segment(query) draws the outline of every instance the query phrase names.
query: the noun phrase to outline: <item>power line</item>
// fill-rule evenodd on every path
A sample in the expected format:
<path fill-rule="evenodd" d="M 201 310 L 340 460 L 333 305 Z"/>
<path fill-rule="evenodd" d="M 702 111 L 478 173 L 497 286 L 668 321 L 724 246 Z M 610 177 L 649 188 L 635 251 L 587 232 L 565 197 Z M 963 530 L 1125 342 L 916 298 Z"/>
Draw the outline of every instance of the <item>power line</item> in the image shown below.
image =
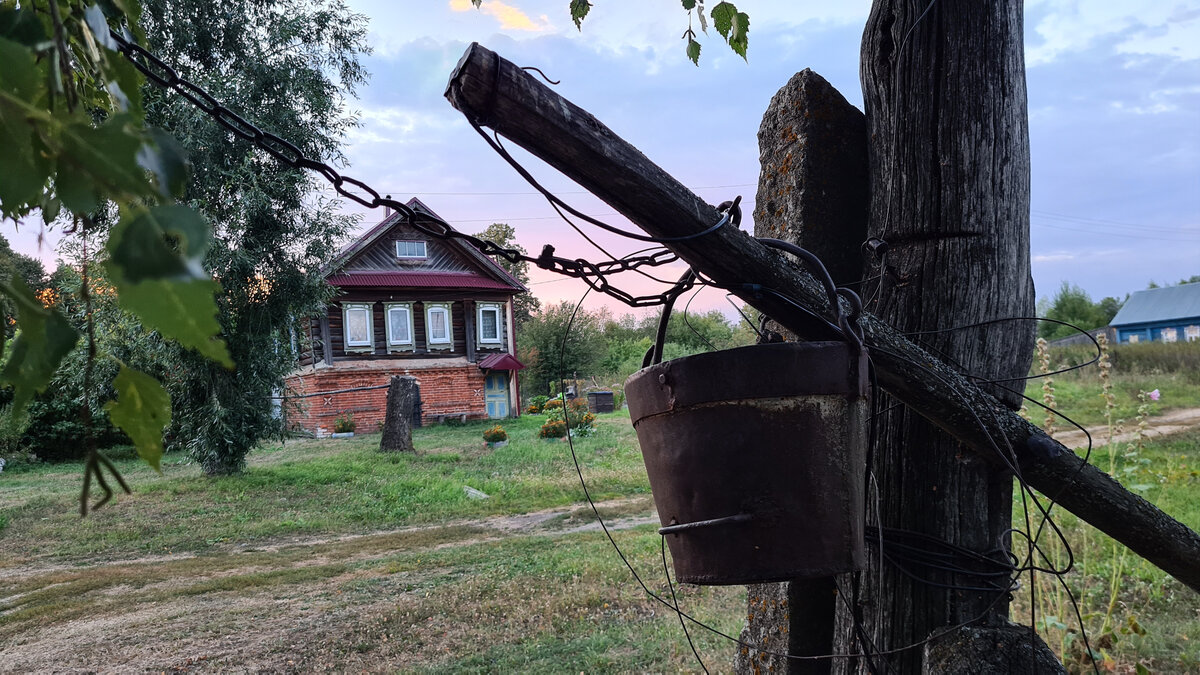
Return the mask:
<path fill-rule="evenodd" d="M 1031 215 L 1036 217 L 1067 222 L 1131 229 L 1151 231 L 1173 232 L 1178 231 L 1177 227 L 1151 225 L 1130 223 L 1126 222 L 1057 213 L 1047 211 L 1031 210 Z"/>

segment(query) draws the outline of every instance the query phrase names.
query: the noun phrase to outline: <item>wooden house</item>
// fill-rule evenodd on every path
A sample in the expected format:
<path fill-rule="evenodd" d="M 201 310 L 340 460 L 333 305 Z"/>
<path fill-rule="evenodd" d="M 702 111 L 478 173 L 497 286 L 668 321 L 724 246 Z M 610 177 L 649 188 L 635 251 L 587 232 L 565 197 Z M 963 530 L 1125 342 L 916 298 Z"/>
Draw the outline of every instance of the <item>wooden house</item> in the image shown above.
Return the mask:
<path fill-rule="evenodd" d="M 433 238 L 405 224 L 399 214 L 392 213 L 358 239 L 344 247 L 328 267 L 325 277 L 338 291 L 324 313 L 310 321 L 299 351 L 299 368 L 288 379 L 288 423 L 323 437 L 332 431 L 336 417 L 352 414 L 359 431 L 374 431 L 383 418 L 387 383 L 392 375 L 412 375 L 418 379 L 420 398 L 419 420 L 424 423 L 455 419 L 506 418 L 520 413 L 516 371 L 524 367 L 517 359 L 512 297 L 528 290 L 494 261 L 462 240 Z M 436 216 L 426 205 L 414 198 L 407 203 L 410 208 Z"/>
<path fill-rule="evenodd" d="M 1109 324 L 1115 329 L 1119 343 L 1132 343 L 1154 341 L 1169 342 L 1200 341 L 1200 283 L 1193 283 L 1134 292 L 1127 300 Z"/>

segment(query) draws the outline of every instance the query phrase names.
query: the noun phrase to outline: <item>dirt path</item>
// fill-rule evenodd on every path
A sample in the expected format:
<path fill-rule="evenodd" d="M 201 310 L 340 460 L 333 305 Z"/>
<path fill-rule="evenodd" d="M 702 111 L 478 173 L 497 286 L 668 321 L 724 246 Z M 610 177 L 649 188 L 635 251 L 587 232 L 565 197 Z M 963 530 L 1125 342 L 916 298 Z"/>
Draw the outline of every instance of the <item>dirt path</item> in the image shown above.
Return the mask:
<path fill-rule="evenodd" d="M 405 555 L 456 549 L 525 537 L 562 536 L 600 529 L 589 506 L 581 503 L 571 507 L 338 537 L 295 538 L 204 553 L 93 562 L 86 565 L 36 564 L 4 570 L 0 580 L 0 673 L 57 672 L 307 672 L 332 663 L 338 671 L 353 661 L 353 655 L 328 650 L 380 625 L 407 603 L 418 605 L 430 594 L 418 592 L 448 572 L 444 566 L 395 572 L 396 561 Z M 650 496 L 600 502 L 597 506 L 611 531 L 657 522 Z M 367 659 L 354 670 L 376 671 L 380 663 Z"/>
<path fill-rule="evenodd" d="M 1161 415 L 1147 418 L 1149 427 L 1146 433 L 1147 438 L 1159 438 L 1200 427 L 1200 408 L 1171 410 Z M 1083 432 L 1075 430 L 1055 432 L 1054 438 L 1069 448 L 1075 449 L 1086 448 L 1087 438 Z M 1102 425 L 1087 428 L 1093 440 L 1093 448 L 1101 447 L 1107 444 L 1107 427 Z M 1127 423 L 1124 431 L 1113 438 L 1113 443 L 1125 443 L 1136 439 L 1136 432 L 1131 429 L 1133 423 Z"/>

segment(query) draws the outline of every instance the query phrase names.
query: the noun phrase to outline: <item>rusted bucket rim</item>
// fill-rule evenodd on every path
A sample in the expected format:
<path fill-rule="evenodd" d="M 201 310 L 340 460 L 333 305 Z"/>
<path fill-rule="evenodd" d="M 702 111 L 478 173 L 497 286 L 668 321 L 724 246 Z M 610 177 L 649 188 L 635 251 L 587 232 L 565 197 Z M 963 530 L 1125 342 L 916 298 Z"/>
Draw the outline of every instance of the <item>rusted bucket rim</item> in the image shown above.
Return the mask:
<path fill-rule="evenodd" d="M 694 355 L 647 367 L 633 374 L 626 382 L 626 392 L 634 424 L 643 417 L 693 405 L 724 401 L 818 395 L 866 396 L 868 390 L 866 352 L 861 349 L 852 352 L 844 341 L 826 341 L 756 345 Z"/>

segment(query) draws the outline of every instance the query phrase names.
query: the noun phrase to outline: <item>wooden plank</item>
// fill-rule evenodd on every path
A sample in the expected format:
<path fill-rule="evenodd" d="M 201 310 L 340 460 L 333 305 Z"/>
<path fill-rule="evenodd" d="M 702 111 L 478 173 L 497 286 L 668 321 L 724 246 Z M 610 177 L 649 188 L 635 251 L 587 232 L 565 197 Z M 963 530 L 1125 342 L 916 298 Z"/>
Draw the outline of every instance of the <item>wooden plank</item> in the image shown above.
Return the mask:
<path fill-rule="evenodd" d="M 1010 467 L 1028 483 L 1195 590 L 1200 591 L 1200 536 L 1077 456 L 883 322 L 867 314 L 860 319 L 879 384 L 891 394 L 952 435 L 988 461 Z M 703 231 L 720 220 L 718 212 L 587 112 L 557 94 L 518 67 L 477 44 L 471 44 L 452 75 L 445 96 L 475 124 L 489 126 L 559 170 L 657 238 L 681 237 Z M 828 315 L 827 299 L 814 278 L 786 263 L 779 254 L 734 227 L 725 227 L 705 237 L 672 242 L 670 246 L 683 260 L 798 334 L 810 339 L 838 339 L 827 320 L 813 318 L 812 314 Z"/>

